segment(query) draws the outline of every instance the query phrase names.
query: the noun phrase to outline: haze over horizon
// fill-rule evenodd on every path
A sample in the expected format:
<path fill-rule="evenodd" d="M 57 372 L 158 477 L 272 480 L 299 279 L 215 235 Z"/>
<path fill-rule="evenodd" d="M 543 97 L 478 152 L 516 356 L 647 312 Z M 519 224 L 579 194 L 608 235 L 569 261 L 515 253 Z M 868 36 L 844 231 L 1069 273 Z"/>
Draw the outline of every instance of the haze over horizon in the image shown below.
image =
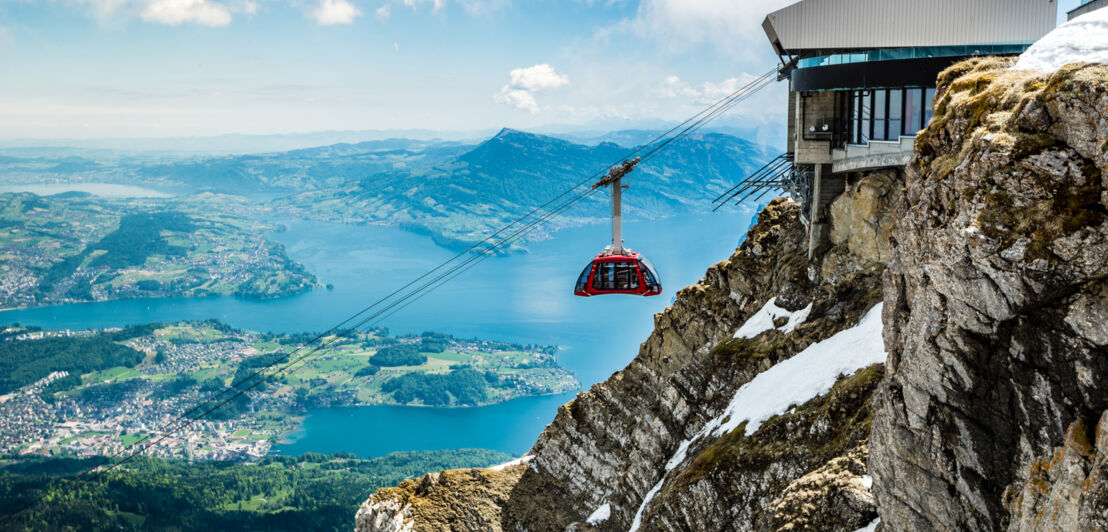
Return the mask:
<path fill-rule="evenodd" d="M 611 129 L 645 120 L 677 122 L 773 67 L 777 59 L 765 43 L 760 24 L 763 13 L 790 3 L 786 0 L 760 0 L 721 8 L 716 2 L 661 0 L 626 1 L 514 2 L 507 0 L 69 0 L 59 1 L 32 0 L 0 5 L 0 67 L 10 75 L 0 91 L 0 139 L 58 139 L 183 137 L 406 129 L 481 131 L 505 127 L 533 129 L 551 125 Z M 765 113 L 785 93 L 782 85 L 730 114 L 755 127 L 782 122 L 780 113 Z"/>

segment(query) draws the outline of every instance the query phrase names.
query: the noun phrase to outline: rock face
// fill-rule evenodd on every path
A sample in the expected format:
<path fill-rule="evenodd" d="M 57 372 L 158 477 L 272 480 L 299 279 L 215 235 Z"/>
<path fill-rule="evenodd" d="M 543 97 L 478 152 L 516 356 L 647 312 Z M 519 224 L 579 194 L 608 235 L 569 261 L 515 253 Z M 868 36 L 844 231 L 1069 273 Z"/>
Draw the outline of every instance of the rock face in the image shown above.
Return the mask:
<path fill-rule="evenodd" d="M 869 462 L 882 521 L 888 530 L 1102 530 L 1108 528 L 1108 484 L 1105 467 L 1108 437 L 1108 191 L 1103 180 L 1108 164 L 1108 67 L 1072 64 L 1050 75 L 1008 70 L 1006 60 L 982 59 L 958 64 L 941 75 L 934 122 L 917 138 L 916 154 L 906 173 L 907 194 L 898 201 L 891 259 L 885 278 L 885 339 L 889 355 L 887 376 L 877 396 Z"/>
<path fill-rule="evenodd" d="M 899 169 L 887 169 L 867 174 L 848 186 L 843 194 L 831 204 L 830 211 L 832 222 L 830 237 L 832 243 L 845 245 L 845 249 L 858 258 L 872 262 L 888 263 L 890 251 L 889 239 L 894 220 L 892 206 L 896 198 L 900 196 L 903 178 Z"/>
<path fill-rule="evenodd" d="M 355 518 L 355 529 L 364 531 L 397 532 L 456 530 L 474 530 L 501 531 L 501 509 L 527 465 L 519 464 L 498 470 L 486 469 L 454 470 L 428 474 L 418 479 L 405 481 L 395 488 L 381 489 L 362 505 Z"/>
<path fill-rule="evenodd" d="M 872 415 L 870 399 L 884 371 L 880 364 L 843 378 L 830 391 L 762 424 L 752 435 L 745 435 L 745 424 L 720 436 L 694 438 L 707 422 L 719 416 L 739 388 L 761 372 L 852 325 L 881 298 L 882 264 L 852 255 L 845 245 L 835 247 L 838 273 L 834 284 L 822 279 L 820 262 L 809 263 L 799 204 L 780 199 L 769 204 L 732 258 L 711 267 L 699 283 L 678 292 L 674 305 L 655 317 L 655 329 L 628 367 L 563 406 L 529 453 L 534 459 L 521 472 L 506 498 L 459 486 L 478 498 L 458 498 L 450 507 L 498 508 L 500 523 L 491 523 L 493 513 L 483 512 L 480 527 L 468 510 L 451 513 L 448 522 L 418 512 L 428 498 L 412 491 L 422 480 L 376 493 L 359 514 L 359 530 L 391 530 L 394 522 L 417 530 L 628 530 L 638 514 L 642 529 L 724 530 L 801 529 L 818 521 L 825 530 L 856 530 L 877 516 L 865 476 L 864 450 Z M 809 309 L 791 330 L 782 319 L 753 338 L 732 338 L 745 320 L 772 300 L 784 313 Z M 444 472 L 478 486 L 484 477 Z M 666 467 L 684 441 L 684 459 Z"/>

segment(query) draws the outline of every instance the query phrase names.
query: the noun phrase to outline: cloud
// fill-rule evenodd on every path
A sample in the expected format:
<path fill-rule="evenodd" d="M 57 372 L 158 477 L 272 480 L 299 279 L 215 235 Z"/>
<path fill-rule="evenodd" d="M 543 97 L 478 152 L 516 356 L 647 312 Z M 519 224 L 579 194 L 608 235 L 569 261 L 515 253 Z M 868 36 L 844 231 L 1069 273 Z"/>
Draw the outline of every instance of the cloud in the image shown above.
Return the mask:
<path fill-rule="evenodd" d="M 529 112 L 533 114 L 538 114 L 540 109 L 533 93 L 529 91 L 521 89 L 513 89 L 508 86 L 504 86 L 500 91 L 494 95 L 494 100 L 498 103 L 509 105 Z"/>
<path fill-rule="evenodd" d="M 232 9 L 233 11 L 249 16 L 256 14 L 258 12 L 259 6 L 257 3 L 251 0 L 245 0 Z"/>
<path fill-rule="evenodd" d="M 390 19 L 391 15 L 390 5 L 386 4 L 381 6 L 375 10 L 375 18 L 380 22 L 384 22 Z"/>
<path fill-rule="evenodd" d="M 402 3 L 406 6 L 411 8 L 414 10 L 418 10 L 421 5 L 426 4 L 432 4 L 432 13 L 438 13 L 445 5 L 445 0 L 402 0 Z"/>
<path fill-rule="evenodd" d="M 232 16 L 227 6 L 206 0 L 155 0 L 146 5 L 140 16 L 142 20 L 176 26 L 185 23 L 194 23 L 206 26 L 217 27 L 227 26 L 231 22 Z"/>
<path fill-rule="evenodd" d="M 795 2 L 795 0 L 749 0 L 722 2 L 718 0 L 642 0 L 635 16 L 599 33 L 601 37 L 611 33 L 631 32 L 641 37 L 664 43 L 671 49 L 681 49 L 703 45 L 711 46 L 727 56 L 749 58 L 769 49 L 761 24 L 767 14 Z"/>
<path fill-rule="evenodd" d="M 309 14 L 310 18 L 314 20 L 320 25 L 351 24 L 355 18 L 361 15 L 361 11 L 347 0 L 320 0 L 318 5 Z"/>
<path fill-rule="evenodd" d="M 662 98 L 677 98 L 690 99 L 702 104 L 713 103 L 735 92 L 755 80 L 756 76 L 745 73 L 739 76 L 726 79 L 718 83 L 707 81 L 703 82 L 699 87 L 695 87 L 673 75 L 666 77 L 661 86 L 655 93 Z"/>
<path fill-rule="evenodd" d="M 569 84 L 568 76 L 558 73 L 549 64 L 538 64 L 531 67 L 514 69 L 509 74 L 510 82 L 494 95 L 494 100 L 498 103 L 506 104 L 531 113 L 536 114 L 541 110 L 535 97 L 535 93 L 546 90 L 559 88 Z"/>

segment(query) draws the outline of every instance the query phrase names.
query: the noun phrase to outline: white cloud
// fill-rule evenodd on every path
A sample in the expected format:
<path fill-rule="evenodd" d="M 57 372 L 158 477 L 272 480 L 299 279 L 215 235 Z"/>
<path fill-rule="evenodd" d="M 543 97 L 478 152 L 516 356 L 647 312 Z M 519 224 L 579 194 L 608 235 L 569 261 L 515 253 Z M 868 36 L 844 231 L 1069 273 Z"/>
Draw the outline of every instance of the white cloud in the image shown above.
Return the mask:
<path fill-rule="evenodd" d="M 445 0 L 402 0 L 404 5 L 413 9 L 414 10 L 418 10 L 421 5 L 426 4 L 430 4 L 432 7 L 432 13 L 438 13 L 445 5 Z"/>
<path fill-rule="evenodd" d="M 540 109 L 532 92 L 521 89 L 513 89 L 508 86 L 504 86 L 500 91 L 494 95 L 494 100 L 498 103 L 509 105 L 529 112 L 533 114 L 538 114 Z"/>
<path fill-rule="evenodd" d="M 316 8 L 311 11 L 309 16 L 320 25 L 351 24 L 356 17 L 360 16 L 362 12 L 348 0 L 320 0 Z"/>
<path fill-rule="evenodd" d="M 226 26 L 230 23 L 232 18 L 230 10 L 225 5 L 205 0 L 154 0 L 145 7 L 140 16 L 143 20 L 176 26 L 185 23 L 194 23 L 207 26 L 218 27 Z"/>
<path fill-rule="evenodd" d="M 117 10 L 129 3 L 131 3 L 131 0 L 74 0 L 79 4 L 84 4 L 90 6 L 92 10 L 97 16 L 104 17 L 113 13 Z"/>
<path fill-rule="evenodd" d="M 549 64 L 539 64 L 531 67 L 514 69 L 510 72 L 510 85 L 515 88 L 518 88 L 534 92 L 549 89 L 559 88 L 568 84 L 570 79 L 565 75 L 557 73 Z"/>
<path fill-rule="evenodd" d="M 399 52 L 401 48 L 401 46 L 399 42 L 398 41 L 394 41 L 393 44 L 394 51 Z"/>
<path fill-rule="evenodd" d="M 761 25 L 767 14 L 795 2 L 795 0 L 754 0 L 730 1 L 708 0 L 643 0 L 640 4 L 635 17 L 601 32 L 601 36 L 607 33 L 630 31 L 644 38 L 663 43 L 674 50 L 691 46 L 708 45 L 729 56 L 750 58 L 754 54 L 770 49 Z"/>
<path fill-rule="evenodd" d="M 380 22 L 384 22 L 390 19 L 391 15 L 390 5 L 386 4 L 381 6 L 375 10 L 375 18 Z"/>
<path fill-rule="evenodd" d="M 707 81 L 703 82 L 699 87 L 695 87 L 673 75 L 666 77 L 656 94 L 664 98 L 678 98 L 689 99 L 702 104 L 713 103 L 735 92 L 756 79 L 754 75 L 744 73 L 739 76 L 726 79 L 718 83 Z"/>
<path fill-rule="evenodd" d="M 561 88 L 569 84 L 568 76 L 558 73 L 548 64 L 538 64 L 530 67 L 513 69 L 509 74 L 510 82 L 494 95 L 494 100 L 498 103 L 510 105 L 537 115 L 540 109 L 534 94 L 545 90 Z"/>

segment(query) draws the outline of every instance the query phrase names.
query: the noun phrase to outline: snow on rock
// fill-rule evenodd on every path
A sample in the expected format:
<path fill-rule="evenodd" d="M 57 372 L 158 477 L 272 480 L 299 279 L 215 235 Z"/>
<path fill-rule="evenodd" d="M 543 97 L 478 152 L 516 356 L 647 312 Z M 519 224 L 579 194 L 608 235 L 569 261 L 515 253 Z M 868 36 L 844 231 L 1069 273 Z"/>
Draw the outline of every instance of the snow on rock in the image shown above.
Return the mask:
<path fill-rule="evenodd" d="M 494 471 L 499 471 L 509 467 L 530 462 L 535 456 L 528 454 L 517 459 L 513 460 L 497 465 L 487 468 Z"/>
<path fill-rule="evenodd" d="M 764 306 L 749 318 L 734 334 L 734 338 L 752 338 L 768 330 L 775 328 L 774 321 L 783 317 L 788 317 L 788 322 L 779 329 L 786 334 L 793 331 L 795 327 L 806 320 L 812 308 L 811 304 L 797 312 L 792 312 L 776 305 L 776 298 L 771 298 Z"/>
<path fill-rule="evenodd" d="M 643 514 L 651 501 L 655 497 L 662 487 L 665 479 L 665 474 L 652 488 L 646 495 L 643 500 L 635 515 L 632 523 L 627 532 L 637 532 L 641 525 Z M 669 466 L 667 464 L 667 472 L 670 470 Z"/>
<path fill-rule="evenodd" d="M 825 340 L 811 345 L 793 357 L 777 364 L 757 376 L 738 390 L 728 406 L 720 415 L 707 423 L 696 436 L 682 442 L 665 467 L 667 473 L 685 461 L 690 444 L 707 435 L 718 437 L 736 428 L 744 421 L 749 421 L 744 432 L 747 436 L 752 435 L 765 420 L 783 413 L 793 405 L 800 405 L 830 390 L 840 375 L 849 375 L 866 366 L 885 362 L 887 356 L 884 347 L 881 316 L 883 304 L 879 303 L 869 310 L 854 327 L 842 331 Z M 662 488 L 665 478 L 663 473 L 663 478 L 647 493 L 637 511 L 629 532 L 636 532 L 641 525 L 641 519 L 650 502 Z M 791 327 L 804 322 L 811 307 L 795 312 L 789 314 Z M 735 336 L 742 332 L 768 308 L 777 308 L 772 298 L 766 306 L 747 321 Z"/>
<path fill-rule="evenodd" d="M 1045 72 L 1052 72 L 1067 64 L 1078 62 L 1090 62 L 1108 64 L 1108 9 L 1099 9 L 1076 18 L 1058 27 L 1036 42 L 1020 56 L 1017 62 L 1012 68 L 1016 70 L 1033 70 Z"/>
<path fill-rule="evenodd" d="M 877 526 L 880 522 L 880 518 L 877 518 L 865 527 L 859 529 L 854 532 L 874 532 Z"/>
<path fill-rule="evenodd" d="M 605 503 L 596 509 L 586 520 L 587 524 L 595 526 L 608 520 L 611 514 L 611 507 L 609 503 Z"/>

